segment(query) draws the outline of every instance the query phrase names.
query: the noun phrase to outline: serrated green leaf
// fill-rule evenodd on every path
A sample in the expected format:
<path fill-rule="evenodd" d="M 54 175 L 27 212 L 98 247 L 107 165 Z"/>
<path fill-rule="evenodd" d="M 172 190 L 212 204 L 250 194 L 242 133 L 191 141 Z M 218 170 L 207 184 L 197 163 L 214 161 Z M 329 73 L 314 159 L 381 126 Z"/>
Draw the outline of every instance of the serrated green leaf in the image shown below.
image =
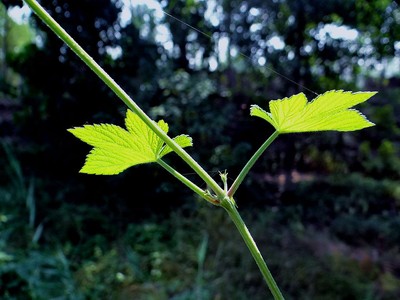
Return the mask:
<path fill-rule="evenodd" d="M 72 129 L 68 129 L 68 131 L 75 135 L 78 138 L 88 144 L 94 147 L 102 147 L 108 144 L 111 145 L 120 145 L 126 147 L 131 147 L 135 145 L 133 140 L 131 139 L 131 135 L 127 131 L 120 127 L 112 124 L 96 124 L 92 125 L 85 125 L 82 127 L 77 127 Z"/>
<path fill-rule="evenodd" d="M 85 142 L 94 147 L 87 156 L 85 163 L 80 172 L 82 173 L 102 175 L 110 175 L 117 174 L 132 166 L 145 163 L 155 162 L 160 158 L 172 151 L 137 115 L 131 111 L 127 110 L 125 121 L 127 130 L 112 124 L 102 124 L 86 125 L 67 130 L 75 136 Z M 182 147 L 192 146 L 192 139 L 186 135 L 179 135 L 173 139 Z M 157 124 L 166 133 L 168 133 L 168 124 L 161 119 Z"/>
<path fill-rule="evenodd" d="M 103 175 L 112 175 L 117 174 L 134 165 L 153 162 L 155 161 L 152 158 L 139 151 L 133 151 L 129 148 L 115 146 L 111 149 L 99 148 L 93 148 L 87 156 L 86 160 L 84 165 L 80 171 L 81 173 Z"/>
<path fill-rule="evenodd" d="M 333 130 L 336 131 L 354 131 L 375 125 L 358 111 L 350 108 L 371 98 L 377 92 L 360 92 L 354 93 L 341 90 L 331 90 L 319 96 L 309 103 L 306 97 L 303 93 L 297 94 L 289 98 L 285 98 L 280 100 L 272 100 L 269 104 L 270 112 L 265 111 L 257 105 L 252 105 L 250 111 L 250 115 L 260 117 L 268 122 L 280 133 L 308 132 Z"/>
<path fill-rule="evenodd" d="M 183 148 L 186 147 L 191 146 L 193 145 L 191 136 L 186 135 L 179 135 L 173 139 L 177 144 Z M 160 157 L 161 157 L 173 151 L 168 145 L 167 146 L 166 144 L 160 153 Z"/>

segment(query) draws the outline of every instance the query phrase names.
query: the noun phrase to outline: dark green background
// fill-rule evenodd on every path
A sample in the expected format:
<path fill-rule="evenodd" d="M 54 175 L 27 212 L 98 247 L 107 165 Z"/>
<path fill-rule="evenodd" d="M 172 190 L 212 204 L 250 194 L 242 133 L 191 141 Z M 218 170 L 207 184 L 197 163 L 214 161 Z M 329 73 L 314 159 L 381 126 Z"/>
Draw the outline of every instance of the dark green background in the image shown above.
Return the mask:
<path fill-rule="evenodd" d="M 163 119 L 170 125 L 171 137 L 185 132 L 194 138 L 194 146 L 187 151 L 219 181 L 218 171 L 227 170 L 230 180 L 234 179 L 245 163 L 274 129 L 266 122 L 249 116 L 249 106 L 254 103 L 267 108 L 268 101 L 304 92 L 310 100 L 317 94 L 332 89 L 378 91 L 377 95 L 358 107 L 377 126 L 360 131 L 344 133 L 330 132 L 285 135 L 278 138 L 257 163 L 237 193 L 236 202 L 287 299 L 400 299 L 400 160 L 399 156 L 400 90 L 400 9 L 397 1 L 324 0 L 226 1 L 160 1 L 164 10 L 201 31 L 204 35 L 165 15 L 160 21 L 146 6 L 132 8 L 132 19 L 123 27 L 120 22 L 121 1 L 95 0 L 68 1 L 39 1 L 49 12 L 132 97 L 154 120 Z M 0 8 L 0 203 L 0 299 L 271 299 L 270 294 L 243 242 L 223 210 L 202 201 L 157 165 L 139 165 L 116 176 L 91 176 L 78 173 L 90 148 L 72 136 L 66 129 L 91 123 L 111 123 L 122 125 L 126 107 L 38 18 L 30 17 L 28 25 L 17 25 L 6 12 L 21 1 L 2 1 Z M 328 24 L 354 29 L 358 34 L 353 41 L 322 33 Z M 218 56 L 217 45 L 222 38 L 229 38 L 231 54 L 210 71 L 209 61 Z M 169 28 L 173 51 L 168 52 L 155 36 L 159 25 Z M 198 184 L 203 183 L 172 153 L 166 160 Z M 205 18 L 206 11 L 214 2 L 218 25 Z M 266 42 L 279 36 L 285 47 L 277 49 Z M 121 55 L 114 59 L 108 51 L 111 47 L 121 49 Z M 266 59 L 265 67 L 256 63 L 261 56 Z M 200 53 L 202 58 L 195 64 L 193 58 Z"/>

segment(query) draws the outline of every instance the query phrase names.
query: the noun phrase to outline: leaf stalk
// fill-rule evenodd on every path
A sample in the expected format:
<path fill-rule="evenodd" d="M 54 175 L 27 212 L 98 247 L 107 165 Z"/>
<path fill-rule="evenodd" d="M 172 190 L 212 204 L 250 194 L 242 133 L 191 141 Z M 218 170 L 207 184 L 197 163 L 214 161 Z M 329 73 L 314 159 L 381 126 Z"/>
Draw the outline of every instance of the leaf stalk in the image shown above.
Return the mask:
<path fill-rule="evenodd" d="M 184 184 L 194 192 L 207 201 L 214 205 L 219 205 L 219 201 L 218 201 L 212 197 L 204 190 L 199 187 L 191 181 L 186 177 L 177 171 L 163 160 L 158 158 L 157 163 L 159 164 L 172 175 Z"/>
<path fill-rule="evenodd" d="M 253 155 L 243 168 L 229 189 L 227 194 L 229 197 L 233 197 L 233 196 L 248 173 L 255 163 L 259 158 L 275 139 L 279 136 L 279 132 L 275 131 L 260 147 Z"/>

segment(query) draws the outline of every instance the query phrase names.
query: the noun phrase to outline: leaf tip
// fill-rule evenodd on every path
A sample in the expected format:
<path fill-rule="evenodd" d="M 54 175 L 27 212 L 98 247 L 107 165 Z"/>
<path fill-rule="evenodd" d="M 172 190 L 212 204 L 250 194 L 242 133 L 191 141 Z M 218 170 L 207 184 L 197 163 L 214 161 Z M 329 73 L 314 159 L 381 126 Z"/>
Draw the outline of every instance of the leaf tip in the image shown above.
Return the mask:
<path fill-rule="evenodd" d="M 74 132 L 77 128 L 78 127 L 74 127 L 72 128 L 68 128 L 67 131 L 73 134 Z"/>

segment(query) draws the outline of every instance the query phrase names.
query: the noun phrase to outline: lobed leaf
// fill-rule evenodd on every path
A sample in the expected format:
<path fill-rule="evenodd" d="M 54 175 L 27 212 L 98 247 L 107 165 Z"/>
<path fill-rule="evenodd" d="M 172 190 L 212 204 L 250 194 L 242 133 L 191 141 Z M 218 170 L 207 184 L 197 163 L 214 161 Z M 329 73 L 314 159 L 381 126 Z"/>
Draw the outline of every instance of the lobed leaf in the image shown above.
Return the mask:
<path fill-rule="evenodd" d="M 110 175 L 117 174 L 132 166 L 145 163 L 155 162 L 160 158 L 173 151 L 170 147 L 165 145 L 164 141 L 155 134 L 138 115 L 127 109 L 125 121 L 126 130 L 118 126 L 111 124 L 103 124 L 85 125 L 82 127 L 77 127 L 67 130 L 75 136 L 85 142 L 94 147 L 87 156 L 85 163 L 80 172 L 82 173 L 102 175 Z M 192 139 L 186 135 L 180 135 L 174 138 L 175 142 L 182 147 L 192 146 Z M 161 119 L 157 124 L 166 133 L 168 133 L 168 124 Z"/>
<path fill-rule="evenodd" d="M 280 133 L 308 132 L 333 130 L 336 131 L 351 131 L 358 130 L 375 125 L 358 111 L 350 108 L 367 100 L 377 92 L 360 92 L 354 93 L 341 90 L 331 90 L 319 96 L 309 103 L 306 97 L 302 92 L 289 98 L 285 98 L 280 100 L 272 100 L 269 104 L 270 112 L 265 111 L 257 105 L 252 105 L 250 111 L 250 115 L 260 117 L 268 122 Z"/>
<path fill-rule="evenodd" d="M 186 147 L 191 146 L 193 145 L 191 136 L 186 135 L 179 135 L 173 139 L 177 144 L 183 148 Z M 173 151 L 168 145 L 165 145 L 161 151 L 160 153 L 160 157 L 161 157 Z"/>

